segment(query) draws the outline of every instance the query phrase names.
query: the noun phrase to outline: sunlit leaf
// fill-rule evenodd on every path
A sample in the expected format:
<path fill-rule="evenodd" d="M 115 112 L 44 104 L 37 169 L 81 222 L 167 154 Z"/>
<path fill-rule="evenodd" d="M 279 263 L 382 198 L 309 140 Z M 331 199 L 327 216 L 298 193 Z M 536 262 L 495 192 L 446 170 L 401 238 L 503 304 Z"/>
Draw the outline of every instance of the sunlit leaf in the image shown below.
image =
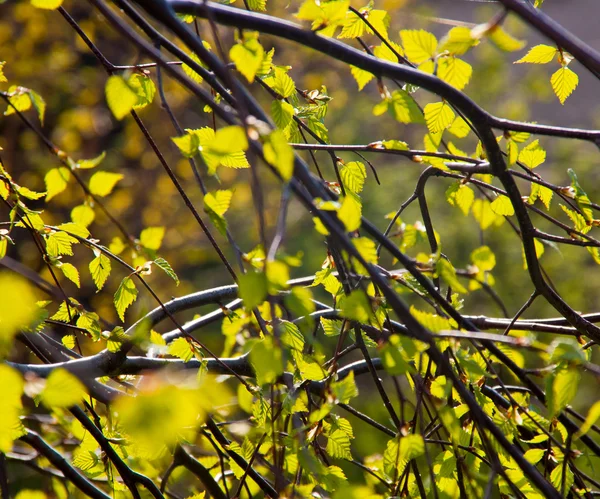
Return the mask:
<path fill-rule="evenodd" d="M 109 195 L 113 190 L 115 186 L 120 180 L 124 178 L 124 175 L 116 173 L 101 171 L 97 171 L 91 178 L 89 184 L 90 193 L 102 197 Z"/>
<path fill-rule="evenodd" d="M 579 81 L 578 75 L 567 67 L 562 67 L 553 74 L 551 78 L 551 83 L 553 90 L 562 105 L 565 101 L 571 94 L 577 86 Z"/>
<path fill-rule="evenodd" d="M 40 399 L 44 405 L 51 409 L 60 408 L 67 408 L 79 404 L 83 399 L 86 394 L 86 388 L 77 377 L 61 367 L 53 370 L 46 380 L 46 384 L 40 395 Z"/>
<path fill-rule="evenodd" d="M 535 46 L 531 48 L 525 56 L 514 62 L 517 63 L 522 63 L 545 64 L 550 62 L 557 56 L 558 52 L 558 48 L 548 45 L 541 44 Z"/>
<path fill-rule="evenodd" d="M 130 275 L 122 280 L 114 296 L 114 304 L 117 312 L 121 320 L 124 321 L 124 317 L 126 309 L 137 300 L 138 291 Z"/>

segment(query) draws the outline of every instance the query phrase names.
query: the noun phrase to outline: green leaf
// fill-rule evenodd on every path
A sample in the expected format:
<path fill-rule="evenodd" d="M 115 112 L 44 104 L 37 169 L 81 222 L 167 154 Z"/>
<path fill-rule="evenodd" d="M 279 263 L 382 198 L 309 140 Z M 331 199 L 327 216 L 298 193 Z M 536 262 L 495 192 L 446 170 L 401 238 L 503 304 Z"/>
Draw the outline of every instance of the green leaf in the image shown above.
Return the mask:
<path fill-rule="evenodd" d="M 189 66 L 187 64 L 183 64 L 182 69 L 186 75 L 196 83 L 202 83 L 203 79 L 200 75 Z M 192 53 L 187 54 L 190 58 L 200 66 L 204 67 L 203 63 L 200 60 L 196 54 L 192 52 Z M 205 43 L 205 47 L 209 44 Z"/>
<path fill-rule="evenodd" d="M 434 57 L 436 53 L 437 45 L 437 40 L 433 34 L 421 29 L 422 30 L 404 30 L 400 31 L 400 35 L 405 53 L 406 57 L 412 62 L 419 64 Z"/>
<path fill-rule="evenodd" d="M 267 0 L 247 0 L 249 9 L 253 11 L 266 11 L 266 8 Z"/>
<path fill-rule="evenodd" d="M 463 55 L 471 48 L 479 44 L 479 40 L 472 35 L 471 29 L 467 27 L 458 26 L 451 29 L 445 37 L 440 40 L 439 52 L 442 53 L 446 51 L 454 55 Z"/>
<path fill-rule="evenodd" d="M 259 385 L 272 384 L 276 382 L 278 378 L 283 372 L 282 352 L 280 348 L 274 344 L 272 337 L 268 336 L 262 340 L 254 342 L 249 354 L 250 362 L 254 369 L 256 374 L 257 382 Z"/>
<path fill-rule="evenodd" d="M 38 112 L 38 116 L 41 124 L 43 125 L 44 121 L 45 114 L 46 108 L 46 104 L 43 98 L 39 94 L 32 90 L 29 90 L 29 95 L 34 108 Z"/>
<path fill-rule="evenodd" d="M 165 227 L 149 227 L 141 231 L 140 238 L 140 244 L 145 248 L 149 250 L 156 251 L 160 249 L 165 232 Z"/>
<path fill-rule="evenodd" d="M 368 323 L 374 316 L 371 304 L 365 292 L 361 290 L 355 290 L 348 295 L 344 295 L 339 299 L 338 306 L 343 317 L 363 323 Z"/>
<path fill-rule="evenodd" d="M 586 434 L 592 427 L 600 417 L 600 401 L 596 401 L 590 408 L 584 422 L 580 427 L 576 435 L 577 438 L 581 437 L 581 436 Z"/>
<path fill-rule="evenodd" d="M 290 348 L 290 349 L 295 350 L 302 352 L 305 344 L 304 337 L 300 331 L 297 325 L 293 323 L 288 321 L 282 320 L 279 324 L 281 328 L 281 339 L 282 343 Z"/>
<path fill-rule="evenodd" d="M 90 233 L 87 228 L 81 225 L 72 222 L 69 222 L 61 224 L 56 228 L 63 231 L 79 237 L 84 239 L 89 237 Z"/>
<path fill-rule="evenodd" d="M 472 214 L 479 224 L 482 230 L 486 230 L 488 228 L 495 222 L 497 217 L 491 207 L 491 203 L 486 199 L 476 199 L 472 205 Z"/>
<path fill-rule="evenodd" d="M 261 304 L 266 299 L 268 290 L 268 283 L 265 274 L 261 272 L 252 272 L 252 271 L 239 276 L 238 283 L 238 295 L 243 301 L 246 308 L 250 310 Z"/>
<path fill-rule="evenodd" d="M 444 102 L 438 102 L 436 103 L 430 103 L 425 106 L 424 111 L 425 120 L 428 128 L 432 133 L 441 132 L 450 126 L 455 118 L 455 114 L 448 104 Z"/>
<path fill-rule="evenodd" d="M 341 333 L 341 329 L 343 322 L 340 320 L 335 320 L 327 319 L 321 316 L 320 321 L 325 336 L 337 336 Z"/>
<path fill-rule="evenodd" d="M 371 73 L 358 67 L 350 65 L 351 74 L 355 80 L 357 84 L 359 92 L 364 89 L 364 88 L 375 76 Z"/>
<path fill-rule="evenodd" d="M 209 127 L 205 127 L 195 130 L 186 130 L 188 134 L 195 135 L 198 140 L 202 156 L 207 165 L 210 174 L 214 175 L 217 167 L 221 165 L 232 168 L 248 168 L 249 164 L 243 151 L 249 148 L 245 131 L 241 126 L 229 126 L 215 131 Z"/>
<path fill-rule="evenodd" d="M 131 89 L 138 95 L 137 103 L 132 108 L 136 110 L 141 109 L 152 103 L 156 92 L 156 88 L 154 83 L 150 77 L 138 73 L 134 73 L 129 77 L 128 84 Z"/>
<path fill-rule="evenodd" d="M 358 388 L 355 381 L 354 372 L 352 371 L 345 377 L 339 381 L 333 381 L 330 386 L 333 393 L 337 399 L 338 403 L 342 403 L 346 404 L 350 402 L 351 399 L 357 397 L 359 394 Z"/>
<path fill-rule="evenodd" d="M 89 182 L 89 189 L 91 193 L 97 196 L 104 197 L 110 194 L 116 185 L 125 176 L 121 174 L 102 171 L 99 171 L 93 174 Z"/>
<path fill-rule="evenodd" d="M 178 286 L 180 282 L 178 277 L 176 273 L 174 271 L 169 263 L 163 258 L 158 257 L 160 258 L 155 259 L 154 262 L 157 266 L 163 270 L 166 274 L 174 280 L 177 286 Z"/>
<path fill-rule="evenodd" d="M 267 80 L 269 86 L 283 98 L 288 98 L 293 96 L 296 92 L 296 87 L 294 82 L 287 72 L 287 71 L 279 67 L 275 66 L 273 69 L 273 76 Z"/>
<path fill-rule="evenodd" d="M 67 279 L 71 280 L 80 289 L 80 278 L 79 273 L 76 267 L 69 263 L 62 263 L 59 268 Z"/>
<path fill-rule="evenodd" d="M 350 192 L 348 192 L 346 196 L 343 198 L 341 206 L 337 212 L 338 217 L 345 227 L 348 232 L 352 232 L 358 229 L 361 224 L 362 206 L 358 197 Z"/>
<path fill-rule="evenodd" d="M 557 367 L 553 373 L 547 379 L 547 403 L 548 409 L 553 417 L 557 415 L 574 399 L 577 394 L 580 378 L 579 370 L 575 367 L 571 367 L 567 364 L 561 362 Z"/>
<path fill-rule="evenodd" d="M 53 370 L 48 377 L 44 388 L 40 395 L 40 399 L 45 406 L 51 409 L 66 408 L 74 406 L 80 403 L 86 395 L 86 389 L 76 376 L 70 373 L 66 369 L 58 368 Z"/>
<path fill-rule="evenodd" d="M 357 194 L 361 192 L 363 188 L 366 177 L 366 169 L 363 163 L 358 161 L 356 161 L 340 165 L 339 171 L 345 188 Z"/>
<path fill-rule="evenodd" d="M 474 201 L 475 195 L 473 190 L 468 186 L 458 182 L 451 185 L 446 192 L 446 199 L 450 205 L 459 207 L 465 216 L 468 214 Z"/>
<path fill-rule="evenodd" d="M 114 304 L 121 321 L 124 321 L 124 317 L 126 309 L 137 300 L 138 291 L 130 275 L 122 280 L 114 296 Z"/>
<path fill-rule="evenodd" d="M 482 246 L 472 251 L 470 257 L 473 264 L 477 266 L 480 271 L 491 271 L 495 267 L 496 263 L 496 258 L 494 254 L 491 249 L 487 246 Z"/>
<path fill-rule="evenodd" d="M 71 173 L 69 169 L 65 167 L 60 167 L 58 168 L 53 168 L 45 175 L 44 180 L 46 187 L 46 201 L 50 201 L 51 199 L 65 190 L 71 177 Z"/>
<path fill-rule="evenodd" d="M 444 81 L 461 91 L 467 85 L 472 75 L 473 70 L 470 64 L 455 57 L 446 57 L 440 59 L 438 62 L 437 76 Z"/>
<path fill-rule="evenodd" d="M 391 112 L 396 120 L 402 123 L 423 123 L 423 117 L 419 108 L 413 97 L 404 90 L 396 90 L 392 93 Z"/>
<path fill-rule="evenodd" d="M 466 293 L 467 289 L 460 283 L 456 275 L 456 271 L 453 266 L 449 261 L 444 258 L 440 258 L 436 264 L 436 270 L 438 274 L 446 283 L 449 286 L 455 291 L 462 293 Z"/>
<path fill-rule="evenodd" d="M 289 144 L 283 132 L 279 130 L 274 130 L 264 139 L 263 151 L 266 161 L 270 163 L 281 176 L 284 181 L 288 181 L 292 178 L 294 169 L 294 152 L 292 148 Z"/>
<path fill-rule="evenodd" d="M 186 338 L 177 338 L 170 343 L 168 349 L 168 353 L 173 356 L 177 357 L 185 362 L 189 362 L 194 356 L 194 349 L 190 342 Z"/>
<path fill-rule="evenodd" d="M 550 205 L 553 195 L 553 191 L 545 186 L 532 182 L 531 185 L 531 192 L 528 199 L 528 203 L 533 204 L 536 199 L 540 199 L 545 206 L 546 210 L 550 210 Z"/>
<path fill-rule="evenodd" d="M 183 155 L 185 158 L 190 158 L 197 154 L 199 151 L 200 142 L 198 137 L 196 134 L 186 133 L 185 135 L 177 137 L 172 137 L 171 139 L 175 144 Z"/>
<path fill-rule="evenodd" d="M 46 238 L 46 249 L 49 255 L 55 257 L 62 255 L 73 256 L 72 245 L 77 244 L 79 241 L 75 238 L 64 232 L 56 231 L 52 231 Z"/>
<path fill-rule="evenodd" d="M 332 457 L 338 459 L 352 459 L 350 448 L 351 445 L 349 436 L 342 430 L 336 429 L 327 436 L 328 440 L 327 441 L 326 452 Z"/>
<path fill-rule="evenodd" d="M 100 164 L 104 160 L 106 156 L 106 152 L 104 150 L 101 154 L 94 158 L 90 159 L 85 159 L 77 161 L 76 168 L 81 169 L 90 169 L 94 168 Z"/>
<path fill-rule="evenodd" d="M 551 76 L 551 84 L 554 92 L 563 106 L 565 101 L 577 87 L 579 80 L 578 75 L 567 67 L 562 67 Z"/>
<path fill-rule="evenodd" d="M 108 77 L 105 87 L 105 94 L 108 106 L 116 119 L 121 120 L 138 104 L 139 100 L 138 94 L 130 87 L 123 77 L 116 75 Z"/>
<path fill-rule="evenodd" d="M 286 130 L 291 123 L 292 123 L 295 112 L 293 106 L 287 102 L 283 100 L 277 100 L 277 99 L 272 102 L 271 107 L 271 114 L 275 123 L 279 129 Z"/>
<path fill-rule="evenodd" d="M 510 216 L 514 215 L 514 208 L 509 198 L 504 195 L 500 195 L 492 202 L 490 206 L 493 211 L 497 214 L 503 216 Z"/>
<path fill-rule="evenodd" d="M 258 40 L 256 36 L 246 36 L 244 41 L 235 45 L 230 49 L 229 56 L 232 61 L 235 65 L 237 70 L 251 83 L 260 69 L 265 55 L 264 49 Z"/>
<path fill-rule="evenodd" d="M 526 166 L 533 169 L 545 162 L 546 156 L 546 152 L 541 146 L 538 139 L 536 139 L 522 149 L 519 155 L 518 160 Z"/>
<path fill-rule="evenodd" d="M 431 313 L 422 311 L 413 306 L 410 307 L 410 312 L 419 323 L 431 331 L 435 333 L 445 330 L 449 330 L 454 329 L 452 324 L 450 320 Z"/>
<path fill-rule="evenodd" d="M 525 56 L 514 62 L 518 63 L 546 64 L 552 61 L 559 52 L 557 48 L 549 45 L 540 44 L 535 46 L 531 48 Z"/>
<path fill-rule="evenodd" d="M 89 270 L 93 280 L 99 292 L 102 289 L 111 272 L 111 262 L 109 258 L 105 255 L 103 253 L 99 253 L 89 264 Z"/>
<path fill-rule="evenodd" d="M 501 50 L 508 52 L 512 52 L 520 50 L 526 45 L 525 41 L 516 39 L 508 33 L 500 26 L 495 26 L 492 30 L 485 34 L 489 40 Z"/>

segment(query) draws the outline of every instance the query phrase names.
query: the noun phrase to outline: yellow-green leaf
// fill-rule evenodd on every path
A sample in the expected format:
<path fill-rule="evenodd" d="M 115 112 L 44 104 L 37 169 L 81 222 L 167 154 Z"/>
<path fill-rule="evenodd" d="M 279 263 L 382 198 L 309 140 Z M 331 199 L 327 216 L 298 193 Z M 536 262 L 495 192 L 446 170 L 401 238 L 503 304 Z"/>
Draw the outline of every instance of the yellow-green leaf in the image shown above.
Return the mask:
<path fill-rule="evenodd" d="M 89 188 L 91 193 L 100 197 L 104 197 L 110 194 L 116 185 L 125 176 L 121 174 L 102 171 L 97 171 L 91 178 L 89 184 Z"/>
<path fill-rule="evenodd" d="M 289 144 L 283 132 L 279 130 L 274 130 L 264 139 L 263 151 L 266 161 L 274 167 L 281 176 L 284 181 L 289 181 L 293 175 L 294 167 L 294 152 L 292 148 Z"/>
<path fill-rule="evenodd" d="M 80 287 L 80 280 L 79 273 L 76 267 L 69 263 L 62 263 L 59 268 L 63 273 L 65 277 L 75 283 L 78 288 Z"/>
<path fill-rule="evenodd" d="M 554 92 L 559 99 L 560 103 L 564 105 L 565 100 L 568 98 L 577 86 L 579 81 L 578 75 L 567 67 L 562 67 L 553 74 L 551 78 L 551 84 Z"/>
<path fill-rule="evenodd" d="M 111 272 L 111 264 L 110 260 L 107 256 L 100 252 L 97 257 L 92 260 L 89 265 L 89 270 L 93 280 L 99 292 L 102 289 Z"/>
<path fill-rule="evenodd" d="M 134 107 L 138 102 L 139 97 L 136 93 L 128 84 L 122 76 L 114 75 L 107 80 L 105 88 L 105 94 L 108 106 L 113 114 L 118 120 L 122 120 Z"/>
<path fill-rule="evenodd" d="M 233 46 L 230 50 L 229 57 L 235 65 L 237 70 L 251 83 L 260 69 L 265 55 L 264 49 L 256 37 L 247 37 L 243 43 L 239 43 Z"/>
<path fill-rule="evenodd" d="M 424 111 L 425 120 L 428 128 L 432 133 L 441 132 L 450 126 L 455 118 L 455 114 L 449 105 L 444 102 L 438 102 L 436 103 L 430 103 L 425 106 Z"/>
<path fill-rule="evenodd" d="M 363 163 L 358 161 L 357 161 L 344 164 L 339 168 L 340 176 L 344 185 L 344 187 L 357 194 L 361 192 L 363 188 L 366 177 L 366 169 Z"/>
<path fill-rule="evenodd" d="M 509 198 L 504 195 L 500 195 L 490 204 L 491 208 L 496 214 L 506 216 L 510 216 L 514 215 L 514 208 Z"/>
<path fill-rule="evenodd" d="M 455 57 L 446 57 L 440 59 L 438 62 L 438 68 L 437 73 L 438 77 L 459 90 L 462 90 L 468 83 L 472 75 L 472 69 L 471 65 L 464 61 Z"/>
<path fill-rule="evenodd" d="M 77 377 L 61 367 L 53 370 L 46 380 L 46 384 L 40 395 L 40 398 L 43 404 L 50 409 L 71 407 L 80 403 L 86 395 L 86 388 Z"/>
<path fill-rule="evenodd" d="M 558 49 L 552 46 L 541 44 L 535 46 L 531 48 L 525 56 L 514 62 L 517 63 L 522 63 L 545 64 L 551 62 L 558 53 Z"/>
<path fill-rule="evenodd" d="M 479 40 L 471 35 L 471 30 L 467 27 L 458 26 L 451 29 L 445 37 L 440 41 L 439 52 L 442 53 L 446 51 L 454 55 L 462 55 L 467 52 L 470 48 L 479 44 Z"/>
<path fill-rule="evenodd" d="M 422 30 L 404 30 L 400 31 L 400 35 L 405 53 L 407 58 L 412 62 L 419 64 L 435 56 L 437 47 L 437 40 L 433 34 L 421 29 Z"/>
<path fill-rule="evenodd" d="M 474 201 L 475 195 L 473 190 L 468 186 L 457 182 L 449 187 L 446 192 L 446 199 L 450 205 L 459 207 L 465 216 L 468 214 Z"/>
<path fill-rule="evenodd" d="M 546 152 L 541 146 L 538 139 L 536 139 L 522 149 L 518 156 L 518 160 L 526 166 L 533 169 L 540 165 L 545 161 L 546 157 Z"/>
<path fill-rule="evenodd" d="M 63 0 L 31 0 L 31 3 L 33 6 L 41 9 L 54 10 L 61 6 L 63 2 Z"/>
<path fill-rule="evenodd" d="M 478 222 L 482 230 L 486 230 L 488 228 L 494 223 L 496 219 L 496 215 L 491 207 L 491 203 L 486 199 L 477 199 L 473 202 L 471 212 L 472 210 L 473 215 Z"/>
<path fill-rule="evenodd" d="M 163 238 L 165 233 L 165 227 L 149 227 L 141 231 L 140 238 L 140 244 L 147 249 L 151 250 L 156 251 L 161 247 Z"/>
<path fill-rule="evenodd" d="M 131 276 L 128 276 L 123 279 L 118 288 L 114 296 L 114 304 L 117 312 L 121 320 L 124 321 L 124 315 L 127 308 L 137 300 L 138 291 Z"/>
<path fill-rule="evenodd" d="M 57 168 L 53 168 L 45 175 L 44 180 L 46 187 L 46 201 L 48 201 L 65 190 L 71 177 L 71 173 L 69 169 L 65 167 L 61 167 Z"/>

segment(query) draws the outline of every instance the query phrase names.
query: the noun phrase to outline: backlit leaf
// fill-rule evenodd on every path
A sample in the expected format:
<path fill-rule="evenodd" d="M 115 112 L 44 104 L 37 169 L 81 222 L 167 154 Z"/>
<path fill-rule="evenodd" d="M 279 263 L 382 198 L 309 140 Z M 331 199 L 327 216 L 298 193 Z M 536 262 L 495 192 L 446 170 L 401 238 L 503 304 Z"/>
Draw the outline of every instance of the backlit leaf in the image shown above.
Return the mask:
<path fill-rule="evenodd" d="M 154 260 L 154 263 L 160 268 L 170 277 L 174 280 L 177 286 L 178 286 L 180 282 L 178 277 L 174 270 L 172 268 L 170 264 L 163 258 L 158 258 Z"/>
<path fill-rule="evenodd" d="M 504 195 L 500 195 L 491 203 L 490 207 L 496 214 L 506 216 L 510 216 L 514 215 L 514 208 L 509 198 Z"/>
<path fill-rule="evenodd" d="M 79 404 L 83 399 L 86 394 L 86 388 L 77 377 L 61 367 L 53 370 L 46 380 L 46 384 L 40 395 L 40 399 L 45 406 L 52 409 L 59 408 L 67 408 Z"/>
<path fill-rule="evenodd" d="M 535 168 L 540 165 L 545 161 L 546 155 L 546 151 L 540 146 L 538 138 L 523 148 L 519 154 L 518 160 L 526 166 L 530 168 Z"/>
<path fill-rule="evenodd" d="M 93 280 L 99 292 L 102 289 L 111 272 L 111 262 L 109 258 L 105 255 L 103 253 L 99 253 L 89 264 L 89 270 Z"/>
<path fill-rule="evenodd" d="M 68 168 L 64 167 L 52 168 L 45 176 L 44 180 L 46 187 L 46 201 L 48 201 L 65 190 L 71 177 L 71 173 Z"/>
<path fill-rule="evenodd" d="M 555 57 L 558 53 L 558 49 L 552 46 L 541 44 L 535 46 L 531 48 L 525 56 L 514 62 L 517 63 L 522 63 L 545 64 L 551 62 Z"/>
<path fill-rule="evenodd" d="M 140 238 L 140 244 L 145 248 L 151 250 L 156 251 L 160 249 L 165 232 L 165 227 L 149 227 L 141 231 Z"/>
<path fill-rule="evenodd" d="M 114 75 L 108 78 L 105 87 L 105 94 L 108 106 L 113 114 L 118 120 L 122 120 L 134 107 L 138 102 L 139 97 L 136 93 L 128 84 L 122 76 Z"/>
<path fill-rule="evenodd" d="M 110 194 L 116 185 L 125 176 L 121 174 L 102 171 L 98 171 L 90 178 L 89 187 L 91 193 L 100 197 L 104 197 Z"/>
<path fill-rule="evenodd" d="M 419 64 L 435 56 L 437 47 L 437 41 L 434 35 L 422 29 L 420 30 L 404 30 L 400 31 L 400 35 L 406 56 L 411 62 Z"/>
<path fill-rule="evenodd" d="M 578 75 L 567 67 L 562 67 L 553 74 L 551 78 L 551 83 L 553 90 L 562 105 L 565 101 L 571 94 L 577 86 L 579 81 Z"/>
<path fill-rule="evenodd" d="M 124 321 L 125 312 L 130 305 L 134 303 L 137 298 L 138 292 L 131 276 L 126 276 L 121 282 L 114 296 L 114 304 L 121 321 Z"/>
<path fill-rule="evenodd" d="M 472 75 L 472 69 L 471 65 L 464 61 L 455 57 L 446 57 L 440 59 L 438 62 L 438 68 L 437 73 L 438 77 L 459 90 L 462 90 L 468 83 Z"/>
<path fill-rule="evenodd" d="M 430 103 L 425 106 L 424 111 L 425 120 L 428 128 L 432 133 L 441 132 L 450 126 L 455 118 L 455 114 L 449 105 L 444 102 L 438 102 L 436 103 Z"/>

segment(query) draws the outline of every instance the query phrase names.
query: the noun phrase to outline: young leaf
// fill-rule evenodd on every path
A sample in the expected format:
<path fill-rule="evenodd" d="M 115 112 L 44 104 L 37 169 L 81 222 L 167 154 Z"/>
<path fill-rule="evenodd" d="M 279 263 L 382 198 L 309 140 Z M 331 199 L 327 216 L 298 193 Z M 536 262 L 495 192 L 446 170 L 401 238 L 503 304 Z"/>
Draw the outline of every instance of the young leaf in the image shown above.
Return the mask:
<path fill-rule="evenodd" d="M 258 40 L 257 35 L 251 36 L 245 34 L 245 40 L 241 43 L 234 45 L 230 50 L 229 57 L 235 65 L 237 70 L 251 83 L 260 69 L 265 55 L 264 49 Z"/>
<path fill-rule="evenodd" d="M 536 139 L 522 149 L 519 155 L 518 159 L 526 166 L 533 169 L 542 164 L 545 160 L 546 156 L 546 152 L 541 146 L 538 139 Z"/>
<path fill-rule="evenodd" d="M 71 407 L 80 403 L 86 394 L 86 388 L 77 377 L 61 367 L 53 370 L 46 380 L 46 384 L 40 395 L 40 399 L 45 406 L 51 409 Z"/>
<path fill-rule="evenodd" d="M 535 46 L 531 48 L 525 56 L 514 62 L 517 63 L 522 63 L 545 64 L 551 62 L 558 53 L 558 49 L 555 47 L 541 44 Z"/>
<path fill-rule="evenodd" d="M 134 107 L 138 102 L 139 97 L 136 93 L 128 84 L 122 76 L 114 75 L 108 78 L 105 87 L 105 93 L 108 106 L 111 111 L 117 120 L 122 120 Z"/>
<path fill-rule="evenodd" d="M 465 216 L 468 214 L 473 204 L 475 195 L 472 189 L 468 186 L 458 182 L 451 185 L 446 192 L 446 199 L 450 205 L 459 207 Z"/>
<path fill-rule="evenodd" d="M 192 346 L 189 341 L 185 338 L 177 338 L 169 344 L 168 351 L 169 354 L 178 358 L 185 362 L 189 362 L 194 356 L 194 350 Z"/>
<path fill-rule="evenodd" d="M 165 273 L 175 281 L 177 286 L 178 286 L 180 282 L 178 277 L 168 262 L 164 259 L 159 257 L 159 258 L 155 259 L 154 262 L 158 267 L 162 269 Z"/>
<path fill-rule="evenodd" d="M 62 263 L 59 268 L 67 279 L 71 280 L 79 289 L 80 285 L 80 278 L 79 273 L 76 267 L 69 263 Z"/>
<path fill-rule="evenodd" d="M 358 161 L 342 164 L 339 170 L 345 188 L 357 194 L 361 192 L 363 188 L 366 177 L 366 170 L 364 164 Z"/>
<path fill-rule="evenodd" d="M 124 315 L 127 308 L 137 300 L 138 291 L 131 276 L 128 276 L 123 279 L 118 288 L 114 296 L 114 304 L 121 321 L 124 321 Z"/>
<path fill-rule="evenodd" d="M 90 273 L 95 284 L 99 292 L 102 289 L 111 272 L 111 264 L 110 260 L 107 256 L 102 253 L 100 253 L 90 262 L 89 267 Z"/>
<path fill-rule="evenodd" d="M 279 130 L 274 130 L 264 139 L 263 150 L 265 158 L 279 173 L 284 181 L 288 181 L 292 178 L 294 169 L 294 152 L 292 148 L 289 144 L 283 132 Z"/>
<path fill-rule="evenodd" d="M 437 45 L 437 40 L 433 34 L 421 29 L 422 30 L 404 30 L 400 31 L 400 35 L 405 53 L 407 58 L 412 62 L 419 64 L 434 57 L 436 53 Z"/>
<path fill-rule="evenodd" d="M 567 67 L 565 66 L 556 71 L 551 78 L 551 84 L 554 92 L 563 106 L 565 101 L 568 98 L 577 86 L 579 81 L 578 75 Z"/>
<path fill-rule="evenodd" d="M 140 244 L 145 248 L 154 251 L 158 251 L 161 246 L 165 231 L 165 227 L 149 227 L 141 231 L 140 238 Z"/>
<path fill-rule="evenodd" d="M 506 216 L 510 216 L 514 215 L 514 208 L 509 198 L 504 195 L 500 195 L 491 203 L 490 207 L 496 214 Z"/>
<path fill-rule="evenodd" d="M 90 178 L 89 187 L 91 193 L 100 197 L 104 197 L 110 194 L 116 185 L 125 176 L 121 174 L 102 171 L 98 171 Z"/>
<path fill-rule="evenodd" d="M 261 272 L 252 272 L 252 271 L 239 276 L 238 287 L 238 295 L 243 301 L 246 308 L 250 310 L 261 304 L 266 299 L 268 288 L 268 283 L 265 274 Z"/>
<path fill-rule="evenodd" d="M 46 187 L 46 201 L 48 201 L 65 190 L 71 177 L 71 173 L 68 168 L 64 167 L 52 168 L 45 176 L 44 180 Z"/>
<path fill-rule="evenodd" d="M 468 84 L 473 72 L 471 65 L 466 62 L 455 57 L 449 57 L 441 58 L 438 62 L 438 68 L 437 73 L 438 77 L 459 90 L 461 90 Z"/>
<path fill-rule="evenodd" d="M 455 118 L 455 114 L 449 105 L 444 102 L 438 102 L 436 103 L 430 103 L 425 106 L 424 111 L 425 120 L 428 128 L 432 133 L 441 132 L 450 126 Z"/>
<path fill-rule="evenodd" d="M 436 264 L 436 270 L 439 275 L 446 283 L 449 286 L 455 291 L 462 293 L 466 293 L 467 289 L 461 284 L 457 277 L 456 272 L 453 266 L 449 261 L 444 258 L 440 258 Z"/>

